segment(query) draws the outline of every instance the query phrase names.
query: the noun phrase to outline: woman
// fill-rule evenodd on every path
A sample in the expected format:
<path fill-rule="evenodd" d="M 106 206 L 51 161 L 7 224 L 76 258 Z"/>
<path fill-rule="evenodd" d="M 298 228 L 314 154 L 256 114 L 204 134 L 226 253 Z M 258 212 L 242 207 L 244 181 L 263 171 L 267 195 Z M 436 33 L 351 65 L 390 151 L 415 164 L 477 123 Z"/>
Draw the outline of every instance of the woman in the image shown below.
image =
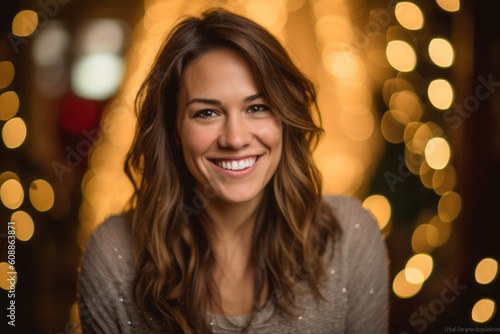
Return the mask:
<path fill-rule="evenodd" d="M 323 130 L 313 122 L 313 110 L 317 110 L 315 89 L 291 61 L 285 50 L 271 34 L 250 20 L 220 9 L 206 11 L 200 18 L 186 18 L 175 27 L 162 46 L 152 69 L 139 92 L 137 100 L 138 122 L 135 139 L 126 160 L 125 170 L 135 187 L 132 210 L 124 215 L 109 218 L 93 233 L 82 260 L 79 287 L 81 324 L 84 332 L 113 333 L 125 332 L 212 333 L 383 333 L 387 332 L 387 263 L 384 242 L 374 220 L 354 199 L 321 196 L 321 176 L 313 161 L 312 152 Z"/>

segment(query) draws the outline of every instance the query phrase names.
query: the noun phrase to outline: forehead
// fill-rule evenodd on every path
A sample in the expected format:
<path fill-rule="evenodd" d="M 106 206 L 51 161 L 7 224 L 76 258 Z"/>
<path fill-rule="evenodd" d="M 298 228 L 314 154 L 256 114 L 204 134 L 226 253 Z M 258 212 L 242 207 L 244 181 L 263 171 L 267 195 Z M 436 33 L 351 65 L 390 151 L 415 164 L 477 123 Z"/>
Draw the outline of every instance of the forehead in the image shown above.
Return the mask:
<path fill-rule="evenodd" d="M 203 92 L 210 93 L 214 93 L 219 92 L 222 87 L 232 88 L 236 91 L 243 88 L 257 92 L 257 85 L 251 68 L 247 60 L 240 54 L 233 50 L 224 48 L 208 52 L 194 59 L 186 68 L 182 77 L 181 90 L 185 89 L 189 93 Z"/>

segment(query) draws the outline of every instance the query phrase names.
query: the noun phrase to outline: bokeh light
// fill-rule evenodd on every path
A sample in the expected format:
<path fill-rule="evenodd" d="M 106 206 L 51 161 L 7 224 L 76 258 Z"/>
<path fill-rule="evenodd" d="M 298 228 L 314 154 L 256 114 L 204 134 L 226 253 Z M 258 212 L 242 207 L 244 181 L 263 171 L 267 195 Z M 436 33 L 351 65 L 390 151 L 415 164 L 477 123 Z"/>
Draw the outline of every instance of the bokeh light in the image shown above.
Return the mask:
<path fill-rule="evenodd" d="M 446 222 L 450 222 L 456 219 L 461 211 L 462 201 L 460 195 L 453 191 L 449 191 L 442 195 L 438 203 L 438 212 L 440 219 Z"/>
<path fill-rule="evenodd" d="M 475 272 L 475 278 L 478 283 L 483 284 L 488 284 L 492 282 L 496 277 L 498 273 L 498 263 L 495 259 L 491 258 L 485 258 L 480 261 L 476 267 Z"/>
<path fill-rule="evenodd" d="M 410 258 L 407 262 L 405 269 L 407 270 L 411 268 L 418 269 L 422 274 L 423 280 L 420 282 L 415 282 L 418 283 L 423 283 L 423 281 L 427 280 L 430 275 L 431 275 L 433 268 L 433 261 L 432 257 L 428 254 L 424 253 L 418 253 L 420 254 L 416 254 Z"/>
<path fill-rule="evenodd" d="M 13 149 L 18 147 L 26 140 L 27 130 L 26 125 L 22 119 L 18 117 L 9 120 L 5 123 L 2 129 L 2 138 L 6 147 Z"/>
<path fill-rule="evenodd" d="M 386 111 L 382 117 L 380 126 L 383 137 L 389 142 L 395 144 L 403 142 L 404 136 L 405 125 L 398 121 L 397 117 L 390 111 Z"/>
<path fill-rule="evenodd" d="M 15 116 L 18 111 L 20 102 L 19 101 L 19 97 L 15 91 L 6 91 L 0 95 L 0 120 L 6 121 Z"/>
<path fill-rule="evenodd" d="M 460 0 L 436 0 L 437 4 L 444 10 L 450 12 L 455 12 L 459 10 L 460 8 Z"/>
<path fill-rule="evenodd" d="M 446 243 L 451 235 L 452 225 L 440 219 L 439 215 L 435 215 L 429 220 L 428 224 L 432 226 L 436 229 L 438 233 L 437 232 L 436 238 L 429 239 L 427 240 L 430 246 L 435 247 L 439 247 Z"/>
<path fill-rule="evenodd" d="M 72 85 L 76 94 L 84 98 L 95 100 L 104 100 L 110 97 L 118 88 L 124 75 L 124 66 L 123 59 L 117 55 L 109 53 L 94 53 L 80 58 L 76 61 L 72 69 L 72 76 L 71 74 Z"/>
<path fill-rule="evenodd" d="M 54 203 L 54 192 L 51 185 L 46 181 L 42 179 L 34 180 L 30 185 L 29 192 L 29 197 L 32 204 L 34 208 L 41 212 L 47 211 L 51 209 Z"/>
<path fill-rule="evenodd" d="M 395 40 L 388 43 L 386 49 L 386 56 L 391 66 L 395 69 L 402 72 L 407 72 L 411 71 L 415 68 L 417 60 L 416 54 L 412 46 L 411 46 L 406 42 L 399 40 Z"/>
<path fill-rule="evenodd" d="M 417 283 L 417 284 L 409 282 L 406 277 L 406 269 L 403 269 L 396 275 L 393 281 L 393 291 L 397 297 L 405 299 L 410 298 L 417 294 L 421 289 L 424 283 Z"/>
<path fill-rule="evenodd" d="M 373 214 L 377 221 L 381 230 L 386 227 L 390 220 L 391 216 L 391 206 L 387 198 L 382 195 L 371 195 L 364 200 L 362 206 L 368 210 Z"/>
<path fill-rule="evenodd" d="M 494 315 L 496 311 L 496 304 L 492 299 L 485 298 L 476 302 L 472 310 L 471 314 L 472 320 L 478 323 L 484 323 L 490 320 Z"/>
<path fill-rule="evenodd" d="M 454 93 L 453 89 L 451 85 L 447 80 L 443 79 L 436 79 L 431 82 L 428 87 L 428 94 L 429 100 L 432 104 L 432 105 L 438 109 L 445 110 L 449 108 L 453 102 L 454 98 Z"/>
<path fill-rule="evenodd" d="M 11 217 L 11 221 L 15 223 L 16 238 L 22 241 L 27 241 L 33 236 L 34 232 L 34 223 L 30 215 L 24 211 L 15 211 Z"/>
<path fill-rule="evenodd" d="M 418 6 L 412 2 L 408 2 L 404 1 L 405 2 L 400 2 L 396 4 L 395 11 L 396 18 L 401 25 L 407 29 L 412 30 L 418 30 L 422 28 L 424 23 L 424 17 L 422 12 Z"/>
<path fill-rule="evenodd" d="M 440 170 L 446 167 L 449 162 L 450 158 L 451 150 L 449 145 L 447 141 L 443 138 L 439 137 L 431 138 L 427 143 L 425 147 L 425 156 L 430 167 L 436 170 Z"/>
<path fill-rule="evenodd" d="M 453 47 L 450 42 L 443 38 L 433 38 L 429 44 L 428 51 L 431 59 L 437 66 L 442 67 L 448 67 L 452 65 L 454 61 L 454 52 Z"/>
<path fill-rule="evenodd" d="M 24 191 L 19 181 L 15 179 L 10 179 L 3 182 L 0 188 L 0 198 L 5 207 L 12 209 L 16 209 L 23 203 L 24 197 Z"/>
<path fill-rule="evenodd" d="M 432 244 L 439 244 L 439 230 L 434 226 L 428 223 L 420 225 L 414 230 L 411 241 L 412 248 L 415 253 L 430 253 L 436 247 Z"/>
<path fill-rule="evenodd" d="M 34 33 L 38 25 L 38 15 L 35 11 L 29 10 L 23 10 L 18 13 L 14 18 L 12 24 L 12 33 L 20 37 L 25 37 L 29 36 Z"/>
<path fill-rule="evenodd" d="M 6 262 L 0 262 L 0 288 L 7 291 L 10 289 L 10 281 L 8 280 L 11 276 L 15 276 L 14 284 L 14 288 L 17 282 L 17 274 L 14 275 L 15 269 L 13 270 L 11 269 L 9 264 Z"/>
<path fill-rule="evenodd" d="M 15 69 L 13 64 L 9 61 L 0 61 L 0 89 L 3 89 L 9 85 L 10 85 L 14 78 L 15 74 Z M 1 102 L 0 104 L 0 110 L 1 108 Z"/>

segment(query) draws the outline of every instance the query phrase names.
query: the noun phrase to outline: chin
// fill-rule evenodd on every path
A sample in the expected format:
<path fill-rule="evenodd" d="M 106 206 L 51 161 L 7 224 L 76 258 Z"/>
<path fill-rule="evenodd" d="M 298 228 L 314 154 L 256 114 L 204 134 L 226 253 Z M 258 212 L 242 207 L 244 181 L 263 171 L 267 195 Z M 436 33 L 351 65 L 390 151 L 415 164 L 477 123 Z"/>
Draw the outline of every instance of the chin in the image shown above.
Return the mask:
<path fill-rule="evenodd" d="M 262 198 L 263 191 L 258 192 L 254 190 L 250 191 L 246 191 L 238 189 L 239 190 L 231 189 L 222 189 L 218 195 L 218 197 L 220 200 L 229 204 L 239 204 L 249 202 L 258 198 Z"/>

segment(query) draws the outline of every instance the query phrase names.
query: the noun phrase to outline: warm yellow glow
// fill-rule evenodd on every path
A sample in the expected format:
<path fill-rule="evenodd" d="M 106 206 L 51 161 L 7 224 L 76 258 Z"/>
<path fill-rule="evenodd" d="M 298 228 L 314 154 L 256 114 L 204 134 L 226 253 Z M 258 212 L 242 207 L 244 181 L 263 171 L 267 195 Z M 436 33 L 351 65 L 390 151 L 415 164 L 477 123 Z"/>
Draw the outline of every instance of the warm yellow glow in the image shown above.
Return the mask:
<path fill-rule="evenodd" d="M 405 299 L 412 297 L 418 293 L 422 287 L 422 283 L 415 284 L 408 281 L 406 277 L 406 270 L 404 269 L 398 273 L 394 279 L 393 284 L 393 291 L 397 297 Z"/>
<path fill-rule="evenodd" d="M 381 131 L 383 136 L 388 142 L 396 144 L 403 142 L 403 136 L 405 127 L 404 124 L 400 123 L 390 111 L 386 111 L 382 117 L 381 124 Z"/>
<path fill-rule="evenodd" d="M 367 113 L 363 115 L 354 114 L 344 109 L 341 113 L 341 125 L 342 129 L 347 136 L 352 139 L 358 141 L 364 141 L 368 139 L 372 134 L 374 130 L 374 122 L 373 117 L 371 113 Z"/>
<path fill-rule="evenodd" d="M 450 42 L 445 39 L 441 38 L 435 38 L 429 43 L 429 47 L 428 49 L 431 60 L 438 66 L 443 67 L 448 67 L 452 65 L 454 61 L 454 50 Z"/>
<path fill-rule="evenodd" d="M 20 182 L 20 178 L 14 173 L 10 171 L 7 171 L 0 174 L 0 186 L 6 181 L 10 179 L 14 179 Z"/>
<path fill-rule="evenodd" d="M 430 167 L 436 170 L 440 170 L 446 167 L 449 162 L 451 153 L 449 145 L 445 139 L 440 137 L 431 138 L 427 143 L 425 147 L 425 156 Z"/>
<path fill-rule="evenodd" d="M 323 62 L 325 69 L 338 78 L 342 79 L 346 79 L 351 78 L 357 74 L 360 63 L 358 56 L 348 51 L 335 51 L 323 55 Z"/>
<path fill-rule="evenodd" d="M 408 261 L 406 265 L 406 270 L 413 268 L 419 270 L 422 274 L 423 278 L 421 282 L 413 282 L 416 283 L 422 283 L 429 277 L 432 272 L 433 268 L 433 261 L 432 257 L 428 254 L 424 253 L 420 253 L 411 257 Z M 408 278 L 408 274 L 406 277 Z"/>
<path fill-rule="evenodd" d="M 435 247 L 431 245 L 439 242 L 439 232 L 435 226 L 428 224 L 421 224 L 415 229 L 413 233 L 411 242 L 414 252 L 419 253 L 430 253 Z"/>
<path fill-rule="evenodd" d="M 445 110 L 449 108 L 453 102 L 454 98 L 454 91 L 450 83 L 443 79 L 436 79 L 431 82 L 428 87 L 428 94 L 429 100 L 432 104 L 432 105 L 438 109 Z"/>
<path fill-rule="evenodd" d="M 473 307 L 471 314 L 472 320 L 478 323 L 484 323 L 490 320 L 494 315 L 496 311 L 496 304 L 492 299 L 485 298 L 478 301 Z"/>
<path fill-rule="evenodd" d="M 422 116 L 423 112 L 423 107 L 419 98 L 416 94 L 408 90 L 403 91 L 394 93 L 390 99 L 389 105 L 391 110 L 400 112 L 393 112 L 398 115 L 393 115 L 399 122 L 406 125 L 411 122 L 415 122 L 420 120 Z"/>
<path fill-rule="evenodd" d="M 419 7 L 415 4 L 410 2 L 398 2 L 395 8 L 395 12 L 396 18 L 401 25 L 407 29 L 412 30 L 418 30 L 422 28 L 424 23 L 424 17 L 422 12 Z"/>
<path fill-rule="evenodd" d="M 26 37 L 32 34 L 36 29 L 38 25 L 38 15 L 35 11 L 29 10 L 23 10 L 16 15 L 13 20 L 12 25 L 12 34 L 22 37 Z"/>
<path fill-rule="evenodd" d="M 424 275 L 421 270 L 416 268 L 411 267 L 405 269 L 405 277 L 408 282 L 414 284 L 422 284 L 425 280 Z"/>
<path fill-rule="evenodd" d="M 13 64 L 9 61 L 0 61 L 0 89 L 2 89 L 10 85 L 14 78 L 15 74 L 15 69 Z M 2 104 L 0 101 L 0 109 L 2 108 Z"/>
<path fill-rule="evenodd" d="M 6 147 L 13 149 L 18 147 L 25 141 L 27 133 L 27 129 L 24 122 L 21 118 L 17 117 L 11 119 L 4 124 L 2 131 L 2 138 L 4 142 Z"/>
<path fill-rule="evenodd" d="M 6 121 L 13 117 L 17 112 L 19 108 L 19 99 L 17 93 L 13 91 L 8 91 L 0 95 L 0 120 Z"/>
<path fill-rule="evenodd" d="M 30 186 L 29 193 L 29 197 L 32 204 L 38 211 L 43 212 L 47 211 L 53 207 L 54 201 L 54 192 L 50 184 L 46 181 L 42 179 L 39 179 L 32 182 Z"/>
<path fill-rule="evenodd" d="M 397 70 L 403 72 L 407 72 L 411 71 L 415 68 L 417 60 L 415 51 L 409 44 L 403 41 L 399 40 L 390 41 L 387 45 L 386 52 L 387 58 L 391 66 Z"/>
<path fill-rule="evenodd" d="M 409 150 L 405 150 L 405 162 L 406 166 L 412 173 L 416 175 L 420 175 L 420 167 L 424 160 L 424 158 L 422 155 L 412 152 Z"/>
<path fill-rule="evenodd" d="M 12 209 L 17 209 L 22 203 L 24 199 L 24 191 L 19 181 L 15 179 L 10 179 L 5 181 L 0 188 L 0 198 L 2 202 L 7 208 Z"/>
<path fill-rule="evenodd" d="M 425 187 L 429 189 L 433 189 L 432 186 L 432 182 L 434 173 L 433 169 L 429 167 L 428 163 L 424 160 L 420 166 L 420 172 L 419 170 L 420 179 L 422 183 Z"/>
<path fill-rule="evenodd" d="M 409 150 L 415 153 L 424 154 L 426 146 L 428 142 L 432 137 L 432 132 L 430 128 L 427 124 L 416 123 L 409 129 L 407 134 L 405 128 L 405 138 L 408 138 L 407 145 L 406 145 Z"/>
<path fill-rule="evenodd" d="M 372 195 L 365 199 L 363 203 L 363 207 L 369 210 L 375 217 L 379 225 L 379 228 L 382 229 L 388 224 L 391 217 L 391 207 L 389 202 L 385 196 L 379 195 Z"/>
<path fill-rule="evenodd" d="M 14 274 L 15 270 L 15 268 L 10 268 L 10 265 L 6 262 L 0 262 L 0 288 L 1 288 L 7 291 L 10 290 L 11 286 L 10 285 L 11 281 L 7 280 L 12 276 L 15 276 L 15 280 L 12 282 L 14 283 L 12 287 L 14 289 L 17 282 L 17 274 Z"/>
<path fill-rule="evenodd" d="M 11 221 L 15 222 L 16 234 L 16 238 L 22 241 L 26 241 L 30 239 L 33 235 L 34 231 L 34 224 L 32 219 L 30 215 L 24 211 L 15 211 L 11 217 Z"/>
<path fill-rule="evenodd" d="M 456 219 L 459 214 L 461 210 L 462 201 L 460 195 L 453 191 L 449 191 L 442 195 L 439 201 L 438 206 L 438 212 L 440 219 L 446 222 L 450 222 Z"/>
<path fill-rule="evenodd" d="M 77 302 L 74 302 L 70 308 L 69 315 L 69 320 L 75 323 L 79 323 L 80 319 L 79 315 L 78 304 Z M 83 332 L 79 331 L 77 331 L 73 333 L 76 334 L 80 334 Z"/>
<path fill-rule="evenodd" d="M 495 259 L 491 258 L 485 258 L 480 261 L 476 267 L 475 272 L 475 278 L 478 283 L 483 284 L 488 284 L 492 282 L 496 277 L 498 273 L 498 263 Z"/>
<path fill-rule="evenodd" d="M 247 16 L 258 23 L 271 30 L 278 30 L 282 29 L 286 22 L 287 18 L 287 12 L 283 2 L 281 1 L 252 0 L 251 0 L 242 3 L 245 7 Z"/>
<path fill-rule="evenodd" d="M 287 10 L 288 12 L 292 12 L 301 9 L 305 2 L 305 0 L 287 0 L 286 3 Z"/>
<path fill-rule="evenodd" d="M 448 11 L 449 12 L 455 12 L 459 10 L 460 8 L 460 0 L 436 0 L 437 4 L 444 10 Z"/>
<path fill-rule="evenodd" d="M 438 195 L 442 195 L 445 193 L 454 189 L 456 185 L 457 179 L 457 175 L 455 170 L 452 165 L 447 165 L 446 169 L 435 171 L 432 182 L 434 190 Z"/>
<path fill-rule="evenodd" d="M 428 240 L 429 244 L 433 247 L 438 247 L 446 243 L 448 240 L 451 234 L 452 225 L 447 222 L 443 222 L 439 217 L 439 215 L 435 215 L 430 219 L 429 224 L 430 225 L 436 228 L 437 232 L 438 230 L 437 238 L 430 239 Z"/>
<path fill-rule="evenodd" d="M 319 41 L 322 45 L 326 45 L 328 43 L 351 43 L 353 36 L 352 26 L 348 20 L 344 17 L 337 15 L 325 15 L 320 18 L 316 23 L 315 28 L 316 35 Z M 333 30 L 332 27 L 337 27 Z"/>
<path fill-rule="evenodd" d="M 336 154 L 330 154 L 319 159 L 318 164 L 322 171 L 330 171 L 324 174 L 324 192 L 328 194 L 342 194 L 344 193 L 351 194 L 357 191 L 363 179 L 362 177 L 363 165 L 358 157 L 347 154 L 340 153 Z"/>
<path fill-rule="evenodd" d="M 363 115 L 370 112 L 372 105 L 372 98 L 371 93 L 368 87 L 364 84 L 360 82 L 356 81 L 346 81 L 341 84 L 337 88 L 338 97 L 341 105 L 347 110 L 353 114 L 359 115 Z"/>

